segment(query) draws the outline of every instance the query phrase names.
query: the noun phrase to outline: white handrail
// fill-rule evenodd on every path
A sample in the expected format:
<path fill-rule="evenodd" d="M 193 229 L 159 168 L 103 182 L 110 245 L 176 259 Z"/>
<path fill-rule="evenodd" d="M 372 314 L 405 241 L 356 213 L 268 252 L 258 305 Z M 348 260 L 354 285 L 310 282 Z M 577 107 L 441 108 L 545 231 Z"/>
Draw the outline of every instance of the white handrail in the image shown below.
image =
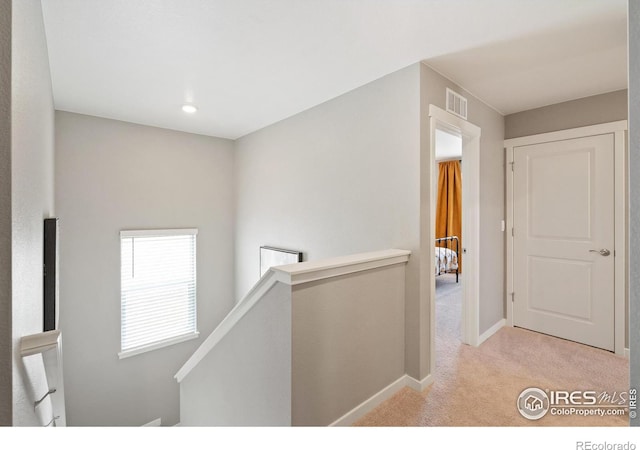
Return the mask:
<path fill-rule="evenodd" d="M 221 341 L 242 317 L 248 313 L 263 295 L 267 292 L 278 282 L 290 285 L 294 285 L 353 273 L 407 262 L 411 252 L 406 250 L 391 249 L 387 250 L 338 257 L 273 267 L 265 274 L 251 290 L 228 314 L 174 376 L 179 383 L 195 368 L 217 343 Z"/>
<path fill-rule="evenodd" d="M 21 357 L 26 358 L 35 355 L 41 354 L 43 362 L 47 384 L 47 392 L 42 394 L 39 399 L 34 399 L 34 408 L 37 408 L 47 396 L 51 398 L 52 416 L 51 420 L 43 426 L 66 426 L 65 396 L 64 392 L 62 350 L 62 339 L 60 330 L 52 330 L 46 332 L 25 336 L 21 338 L 20 347 Z"/>
<path fill-rule="evenodd" d="M 257 302 L 277 281 L 273 270 L 268 270 L 248 294 L 238 303 L 234 307 L 222 321 L 198 348 L 182 367 L 174 376 L 179 384 L 188 374 L 209 352 Z"/>
<path fill-rule="evenodd" d="M 378 251 L 330 258 L 314 261 L 279 266 L 271 268 L 276 272 L 279 281 L 289 285 L 295 285 L 372 269 L 385 266 L 407 262 L 411 253 L 407 250 L 390 249 L 388 250 Z"/>

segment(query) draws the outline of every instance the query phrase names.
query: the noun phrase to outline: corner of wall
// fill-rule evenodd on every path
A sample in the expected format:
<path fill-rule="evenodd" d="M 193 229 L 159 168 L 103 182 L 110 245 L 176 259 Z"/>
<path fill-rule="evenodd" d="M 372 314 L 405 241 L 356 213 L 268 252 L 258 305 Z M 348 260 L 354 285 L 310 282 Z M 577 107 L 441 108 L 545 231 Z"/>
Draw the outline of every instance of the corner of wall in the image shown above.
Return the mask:
<path fill-rule="evenodd" d="M 34 412 L 33 405 L 35 398 L 46 392 L 47 385 L 42 362 L 32 358 L 20 358 L 20 337 L 42 331 L 42 287 L 43 219 L 54 212 L 53 207 L 54 109 L 47 47 L 41 1 L 21 1 L 12 3 L 11 130 L 11 216 L 12 324 L 12 363 L 13 407 L 12 416 L 14 425 L 42 425 L 49 422 L 50 417 L 41 417 L 44 411 Z"/>
<path fill-rule="evenodd" d="M 629 8 L 629 94 L 628 110 L 629 118 L 629 146 L 630 150 L 629 159 L 629 173 L 640 173 L 640 29 L 640 1 L 633 0 L 628 2 Z M 629 265 L 630 318 L 629 323 L 630 330 L 637 330 L 640 325 L 640 256 L 637 251 L 630 252 Z M 629 184 L 630 209 L 629 226 L 629 248 L 634 249 L 640 248 L 640 177 L 630 177 Z M 629 349 L 631 349 L 630 356 L 630 385 L 635 387 L 640 386 L 640 340 L 640 334 L 635 332 L 630 335 Z M 631 425 L 640 425 L 640 416 L 631 420 Z"/>
<path fill-rule="evenodd" d="M 12 424 L 12 353 L 10 344 L 12 340 L 11 269 L 11 119 L 11 64 L 12 0 L 0 0 L 0 426 L 8 426 Z"/>

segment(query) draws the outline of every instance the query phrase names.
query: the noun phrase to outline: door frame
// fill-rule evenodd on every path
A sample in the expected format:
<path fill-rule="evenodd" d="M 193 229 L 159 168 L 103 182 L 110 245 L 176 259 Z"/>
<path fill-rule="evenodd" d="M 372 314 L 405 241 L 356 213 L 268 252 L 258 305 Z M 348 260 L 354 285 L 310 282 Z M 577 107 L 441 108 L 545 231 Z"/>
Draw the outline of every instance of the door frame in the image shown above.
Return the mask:
<path fill-rule="evenodd" d="M 506 251 L 507 255 L 506 263 L 507 267 L 507 326 L 513 327 L 513 306 L 514 296 L 513 273 L 513 257 L 514 241 L 513 232 L 514 220 L 513 171 L 514 153 L 518 147 L 529 145 L 607 134 L 613 134 L 614 138 L 614 352 L 619 355 L 625 355 L 625 325 L 627 317 L 625 309 L 625 300 L 627 296 L 627 253 L 626 248 L 627 236 L 627 164 L 628 152 L 626 142 L 627 121 L 625 120 L 546 133 L 504 140 L 506 156 L 506 183 L 507 241 Z"/>
<path fill-rule="evenodd" d="M 436 166 L 435 155 L 435 142 L 436 128 L 461 135 L 463 160 L 462 169 L 462 212 L 463 216 L 462 225 L 463 245 L 461 250 L 464 254 L 465 268 L 463 287 L 463 296 L 461 330 L 463 343 L 475 346 L 480 344 L 479 329 L 479 265 L 480 221 L 480 159 L 480 144 L 481 128 L 434 105 L 429 104 L 430 136 L 429 171 L 430 177 L 434 176 Z M 430 352 L 431 374 L 436 368 L 435 338 L 435 230 L 437 190 L 432 187 L 436 184 L 430 179 L 430 203 L 428 223 L 429 227 L 427 255 L 430 284 Z"/>

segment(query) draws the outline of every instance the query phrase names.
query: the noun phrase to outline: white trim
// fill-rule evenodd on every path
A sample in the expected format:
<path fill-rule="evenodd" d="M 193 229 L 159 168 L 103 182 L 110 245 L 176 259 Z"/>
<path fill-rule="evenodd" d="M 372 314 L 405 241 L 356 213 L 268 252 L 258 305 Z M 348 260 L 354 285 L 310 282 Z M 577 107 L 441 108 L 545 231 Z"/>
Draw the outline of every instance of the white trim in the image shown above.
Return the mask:
<path fill-rule="evenodd" d="M 630 350 L 629 348 L 625 348 L 624 351 L 624 357 L 626 358 L 630 358 Z"/>
<path fill-rule="evenodd" d="M 461 136 L 463 141 L 463 155 L 462 176 L 465 181 L 463 185 L 463 243 L 461 251 L 464 251 L 465 269 L 465 277 L 463 285 L 463 301 L 461 329 L 463 342 L 473 346 L 479 345 L 479 279 L 480 257 L 479 253 L 480 233 L 480 200 L 479 195 L 480 171 L 480 144 L 481 128 L 432 104 L 429 106 L 430 126 L 430 145 L 428 170 L 430 180 L 435 171 L 435 133 L 437 128 L 452 130 Z M 427 255 L 430 284 L 430 297 L 429 301 L 430 317 L 430 372 L 434 373 L 436 362 L 435 335 L 435 273 L 434 261 L 435 241 L 436 193 L 432 182 L 428 189 L 431 193 L 428 219 L 429 241 L 423 244 L 429 249 Z"/>
<path fill-rule="evenodd" d="M 144 427 L 157 427 L 161 426 L 161 418 L 157 418 L 141 426 Z"/>
<path fill-rule="evenodd" d="M 391 249 L 382 251 L 372 252 L 301 263 L 272 267 L 258 282 L 251 290 L 227 315 L 174 376 L 178 382 L 182 381 L 188 374 L 206 355 L 255 305 L 278 281 L 291 286 L 312 281 L 329 278 L 396 264 L 407 263 L 411 252 L 406 250 Z"/>
<path fill-rule="evenodd" d="M 463 319 L 465 323 L 464 329 L 463 342 L 473 346 L 479 346 L 479 303 L 480 271 L 480 157 L 480 135 L 478 130 L 478 134 L 463 139 L 463 153 L 464 163 L 462 169 L 462 176 L 465 181 L 462 188 L 463 192 L 462 206 L 464 218 L 462 224 L 463 241 L 462 246 L 466 266 L 463 285 Z"/>
<path fill-rule="evenodd" d="M 406 386 L 418 392 L 422 392 L 434 382 L 433 376 L 431 373 L 421 380 L 418 380 L 406 374 Z"/>
<path fill-rule="evenodd" d="M 625 324 L 627 315 L 625 311 L 626 295 L 626 219 L 627 201 L 626 189 L 627 179 L 626 170 L 627 164 L 625 134 L 625 130 L 619 130 L 614 133 L 614 212 L 615 216 L 614 223 L 614 276 L 615 280 L 614 293 L 614 350 L 616 354 L 623 355 L 625 346 Z"/>
<path fill-rule="evenodd" d="M 349 426 L 364 416 L 369 412 L 382 403 L 390 398 L 399 391 L 406 386 L 406 375 L 404 375 L 354 408 L 332 423 L 328 426 Z"/>
<path fill-rule="evenodd" d="M 513 185 L 514 181 L 512 165 L 514 162 L 514 150 L 511 145 L 505 149 L 505 157 L 506 165 L 505 164 L 506 175 L 506 268 L 506 326 L 513 327 L 513 294 L 514 290 L 513 277 L 513 251 L 514 243 L 512 230 L 514 226 L 513 209 Z"/>
<path fill-rule="evenodd" d="M 339 426 L 349 426 L 361 418 L 405 387 L 408 387 L 420 392 L 433 383 L 431 374 L 421 381 L 419 381 L 405 374 L 398 379 L 369 398 L 351 410 L 329 425 L 330 427 Z"/>
<path fill-rule="evenodd" d="M 128 230 L 120 230 L 120 238 L 133 237 L 137 237 L 144 236 L 142 237 L 163 236 L 188 235 L 198 235 L 198 229 L 194 228 L 187 228 L 183 229 L 150 229 Z"/>
<path fill-rule="evenodd" d="M 276 274 L 277 280 L 291 286 L 303 283 L 334 277 L 396 264 L 406 263 L 411 253 L 410 251 L 404 250 L 391 249 L 389 250 L 379 251 L 306 262 L 277 266 L 272 268 Z"/>
<path fill-rule="evenodd" d="M 183 335 L 169 338 L 161 341 L 155 342 L 152 344 L 123 351 L 119 352 L 118 355 L 119 359 L 123 359 L 155 350 L 183 342 L 198 338 L 200 333 L 197 331 Z"/>
<path fill-rule="evenodd" d="M 476 136 L 480 137 L 481 133 L 481 128 L 462 118 L 454 115 L 430 103 L 429 108 L 429 117 L 454 127 L 464 134 Z"/>
<path fill-rule="evenodd" d="M 626 281 L 626 218 L 627 148 L 625 134 L 628 125 L 627 120 L 613 122 L 510 139 L 504 141 L 507 163 L 505 168 L 507 176 L 507 231 L 513 227 L 513 174 L 509 163 L 513 162 L 515 148 L 536 144 L 606 134 L 614 134 L 614 234 L 615 238 L 614 249 L 614 352 L 619 355 L 624 355 L 625 329 L 625 323 L 627 315 L 625 311 Z M 513 306 L 510 294 L 513 290 L 513 236 L 508 231 L 507 240 L 507 326 L 513 326 Z"/>
<path fill-rule="evenodd" d="M 627 120 L 618 121 L 570 129 L 527 136 L 508 139 L 504 141 L 504 147 L 515 147 L 556 141 L 612 133 L 619 131 L 627 131 Z"/>
<path fill-rule="evenodd" d="M 482 344 L 484 342 L 497 332 L 506 325 L 506 319 L 502 318 L 504 319 L 501 319 L 492 326 L 490 328 L 480 335 L 479 340 L 479 344 Z"/>
<path fill-rule="evenodd" d="M 59 345 L 61 332 L 58 330 L 51 330 L 49 331 L 35 334 L 22 337 L 20 341 L 20 346 L 21 356 L 24 357 L 42 353 L 49 350 L 57 348 Z"/>

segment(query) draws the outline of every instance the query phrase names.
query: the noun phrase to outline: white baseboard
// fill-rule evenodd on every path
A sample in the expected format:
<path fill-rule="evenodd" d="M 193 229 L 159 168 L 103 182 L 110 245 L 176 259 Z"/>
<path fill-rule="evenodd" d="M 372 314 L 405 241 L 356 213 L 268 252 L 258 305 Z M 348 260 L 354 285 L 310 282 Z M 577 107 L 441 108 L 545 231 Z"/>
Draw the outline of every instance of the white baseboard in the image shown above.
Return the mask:
<path fill-rule="evenodd" d="M 624 351 L 624 355 L 626 358 L 630 358 L 630 350 L 629 348 L 625 348 Z"/>
<path fill-rule="evenodd" d="M 141 426 L 144 427 L 148 427 L 161 426 L 161 418 L 157 418 Z"/>
<path fill-rule="evenodd" d="M 419 381 L 409 375 L 405 375 L 406 379 L 406 386 L 418 392 L 421 392 L 433 383 L 433 378 L 431 374 Z"/>
<path fill-rule="evenodd" d="M 506 319 L 502 318 L 504 319 L 501 319 L 491 327 L 479 336 L 479 340 L 478 345 L 482 344 L 484 342 L 494 334 L 500 329 L 506 325 Z"/>
<path fill-rule="evenodd" d="M 329 425 L 330 426 L 349 426 L 361 418 L 382 403 L 390 398 L 404 387 L 408 387 L 420 392 L 434 382 L 431 374 L 419 381 L 405 374 L 400 378 L 378 392 Z"/>
<path fill-rule="evenodd" d="M 406 375 L 403 376 L 366 400 L 341 417 L 328 426 L 349 426 L 372 410 L 377 406 L 391 397 L 401 389 L 406 386 Z"/>

